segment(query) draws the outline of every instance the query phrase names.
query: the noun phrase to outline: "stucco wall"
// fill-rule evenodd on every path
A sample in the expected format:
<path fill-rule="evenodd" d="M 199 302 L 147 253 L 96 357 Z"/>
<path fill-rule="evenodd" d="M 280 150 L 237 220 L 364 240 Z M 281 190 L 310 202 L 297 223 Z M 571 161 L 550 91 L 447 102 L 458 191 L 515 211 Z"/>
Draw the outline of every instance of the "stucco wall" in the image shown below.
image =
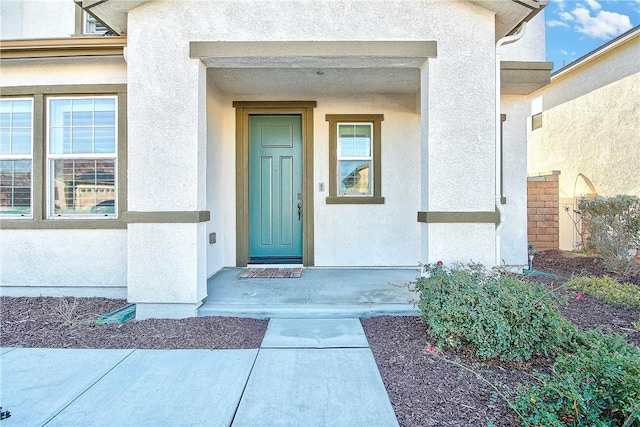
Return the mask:
<path fill-rule="evenodd" d="M 70 295 L 77 296 L 98 296 L 124 298 L 126 294 L 127 258 L 126 230 L 0 230 L 0 291 L 1 295 L 56 296 Z"/>
<path fill-rule="evenodd" d="M 77 58 L 52 58 L 35 60 L 31 59 L 9 60 L 3 60 L 0 69 L 0 78 L 2 86 L 64 85 L 101 84 L 124 84 L 127 80 L 126 63 L 122 57 L 79 57 Z"/>
<path fill-rule="evenodd" d="M 29 39 L 38 38 L 69 37 L 75 33 L 75 22 L 76 4 L 71 0 L 2 0 L 0 7 L 0 39 L 4 40 L 13 39 Z"/>
<path fill-rule="evenodd" d="M 231 108 L 231 102 L 216 86 L 214 81 L 207 79 L 207 209 L 211 214 L 210 220 L 206 225 L 208 238 L 209 233 L 216 233 L 216 243 L 207 245 L 207 277 L 211 276 L 225 266 L 235 266 L 235 241 L 231 241 L 235 235 L 235 139 L 227 137 L 230 133 L 229 128 L 233 127 L 233 112 Z M 233 247 L 234 251 L 226 251 L 227 247 Z"/>
<path fill-rule="evenodd" d="M 512 44 L 506 45 L 501 48 L 501 59 L 505 61 L 538 61 L 542 62 L 546 61 L 546 54 L 545 43 L 546 39 L 545 26 L 545 11 L 542 11 L 527 23 L 524 36 L 517 42 Z"/>
<path fill-rule="evenodd" d="M 573 192 L 579 173 L 590 179 L 599 195 L 608 196 L 619 194 L 640 195 L 640 94 L 640 36 L 632 41 L 565 75 L 553 79 L 551 84 L 533 95 L 542 97 L 543 111 L 542 116 L 543 124 L 541 128 L 528 132 L 528 170 L 530 174 L 552 170 L 560 170 L 560 197 L 573 197 L 581 194 Z"/>
<path fill-rule="evenodd" d="M 402 2 L 392 9 L 383 1 L 359 2 L 188 2 L 156 1 L 130 11 L 128 40 L 129 114 L 129 194 L 131 210 L 191 210 L 209 207 L 216 223 L 219 219 L 217 204 L 225 194 L 224 225 L 209 225 L 208 231 L 222 226 L 224 247 L 208 246 L 209 274 L 219 266 L 219 251 L 225 254 L 225 265 L 235 265 L 235 227 L 233 191 L 233 152 L 235 118 L 227 102 L 223 120 L 209 113 L 209 157 L 220 138 L 217 128 L 223 123 L 225 149 L 219 152 L 225 160 L 222 182 L 214 182 L 218 173 L 201 166 L 204 151 L 199 136 L 200 127 L 207 116 L 202 111 L 203 102 L 199 90 L 202 72 L 200 61 L 189 59 L 189 41 L 254 40 L 431 40 L 438 42 L 438 58 L 429 61 L 427 85 L 415 90 L 423 92 L 423 111 L 428 112 L 428 154 L 420 134 L 420 116 L 413 112 L 395 111 L 387 106 L 385 97 L 372 94 L 325 99 L 315 96 L 302 99 L 319 100 L 315 115 L 316 161 L 316 179 L 328 185 L 325 113 L 379 112 L 385 114 L 383 126 L 383 195 L 387 200 L 384 206 L 329 206 L 324 204 L 325 194 L 315 194 L 315 252 L 317 265 L 413 265 L 427 256 L 419 242 L 420 225 L 416 221 L 416 213 L 424 204 L 429 210 L 460 211 L 493 211 L 494 105 L 494 79 L 493 14 L 482 8 L 460 1 Z M 491 227 L 480 227 L 481 235 L 473 249 L 463 244 L 455 254 L 456 259 L 479 258 L 471 254 L 493 252 Z M 434 233 L 429 243 L 434 257 L 453 244 L 445 232 Z M 204 180 L 209 185 L 226 187 L 203 192 L 199 184 Z M 419 182 L 421 169 L 427 169 L 427 188 Z M 159 185 L 163 198 L 153 197 L 149 189 Z M 405 171 L 415 173 L 414 182 L 402 177 Z M 209 166 L 220 165 L 217 159 L 209 158 Z M 209 194 L 210 203 L 203 203 L 202 194 Z M 220 108 L 210 101 L 212 111 Z"/>
<path fill-rule="evenodd" d="M 1 293 L 9 295 L 60 295 L 126 297 L 127 275 L 127 230 L 75 230 L 71 229 L 51 230 L 17 230 L 1 229 L 0 234 L 0 279 Z M 105 84 L 126 84 L 126 65 L 121 57 L 102 58 L 62 58 L 38 60 L 2 60 L 0 79 L 3 87 L 18 86 Z"/>
<path fill-rule="evenodd" d="M 528 260 L 527 243 L 527 230 L 526 226 L 527 216 L 527 166 L 526 149 L 527 117 L 529 113 L 529 104 L 527 96 L 513 95 L 502 96 L 501 105 L 502 114 L 506 114 L 506 119 L 503 123 L 503 195 L 506 199 L 506 204 L 502 206 L 505 210 L 505 225 L 501 234 L 501 260 L 508 265 L 527 265 Z"/>

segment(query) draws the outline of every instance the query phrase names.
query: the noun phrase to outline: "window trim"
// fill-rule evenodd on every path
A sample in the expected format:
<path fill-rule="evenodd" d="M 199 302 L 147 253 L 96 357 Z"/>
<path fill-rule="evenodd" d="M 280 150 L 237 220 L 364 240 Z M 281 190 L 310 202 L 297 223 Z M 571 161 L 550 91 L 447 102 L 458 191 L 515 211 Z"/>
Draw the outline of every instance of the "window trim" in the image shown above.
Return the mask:
<path fill-rule="evenodd" d="M 384 119 L 384 114 L 328 114 L 324 117 L 329 123 L 329 195 L 326 199 L 326 204 L 384 204 L 384 197 L 381 196 L 381 123 Z M 373 181 L 372 194 L 366 195 L 338 195 L 338 153 L 337 149 L 338 143 L 338 124 L 358 124 L 360 123 L 367 123 L 372 125 L 373 137 L 372 145 Z"/>
<path fill-rule="evenodd" d="M 2 100 L 23 101 L 31 101 L 31 119 L 30 128 L 31 132 L 30 147 L 30 151 L 28 155 L 24 154 L 0 154 L 0 161 L 5 160 L 9 161 L 16 160 L 28 160 L 31 162 L 30 173 L 30 198 L 29 213 L 28 215 L 20 214 L 3 214 L 0 210 L 0 219 L 5 220 L 11 219 L 24 220 L 33 219 L 34 213 L 34 139 L 35 103 L 34 97 L 30 96 L 18 96 L 14 97 L 2 97 Z"/>
<path fill-rule="evenodd" d="M 117 190 L 119 185 L 118 166 L 118 130 L 119 125 L 118 106 L 118 95 L 104 94 L 106 95 L 49 95 L 45 97 L 46 105 L 45 153 L 46 159 L 45 173 L 47 178 L 45 179 L 46 213 L 46 219 L 59 220 L 78 219 L 80 218 L 104 220 L 118 218 L 119 195 Z M 115 145 L 113 153 L 51 153 L 51 101 L 56 100 L 80 100 L 83 99 L 115 99 Z M 54 160 L 101 160 L 114 160 L 114 184 L 115 192 L 114 196 L 115 210 L 113 214 L 105 215 L 78 213 L 55 214 L 54 209 L 54 197 L 55 191 L 53 187 L 54 175 L 52 164 Z M 95 131 L 95 126 L 91 128 Z"/>
<path fill-rule="evenodd" d="M 2 98 L 17 97 L 33 97 L 34 102 L 33 129 L 32 215 L 32 219 L 3 218 L 0 222 L 0 229 L 127 229 L 127 222 L 122 219 L 123 213 L 127 211 L 127 108 L 127 88 L 125 84 L 98 84 L 93 85 L 22 86 L 2 88 Z M 45 97 L 54 95 L 67 96 L 91 96 L 112 95 L 117 96 L 117 116 L 119 120 L 117 130 L 117 164 L 116 175 L 119 183 L 116 190 L 118 199 L 117 218 L 91 217 L 61 219 L 57 218 L 47 219 L 46 214 L 47 207 L 46 182 L 47 153 L 46 141 L 46 130 Z"/>

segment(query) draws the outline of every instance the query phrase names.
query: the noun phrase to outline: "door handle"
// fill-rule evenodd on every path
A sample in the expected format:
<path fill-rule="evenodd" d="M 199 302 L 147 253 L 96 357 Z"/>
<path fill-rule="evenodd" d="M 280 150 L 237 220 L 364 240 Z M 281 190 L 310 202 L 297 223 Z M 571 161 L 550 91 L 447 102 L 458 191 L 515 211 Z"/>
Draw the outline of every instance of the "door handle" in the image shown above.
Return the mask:
<path fill-rule="evenodd" d="M 298 213 L 298 220 L 300 223 L 301 219 L 302 208 L 302 204 L 300 201 L 297 205 Z"/>

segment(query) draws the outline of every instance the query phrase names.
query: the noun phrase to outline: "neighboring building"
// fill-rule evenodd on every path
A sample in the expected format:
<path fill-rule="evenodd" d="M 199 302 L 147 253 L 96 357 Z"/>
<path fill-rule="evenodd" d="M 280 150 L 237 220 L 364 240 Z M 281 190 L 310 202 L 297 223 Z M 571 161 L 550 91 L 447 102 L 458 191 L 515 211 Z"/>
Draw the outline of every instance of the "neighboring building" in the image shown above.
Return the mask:
<path fill-rule="evenodd" d="M 531 94 L 532 102 L 528 138 L 528 173 L 533 175 L 559 169 L 560 225 L 559 245 L 561 249 L 570 250 L 576 248 L 581 240 L 574 222 L 578 219 L 574 212 L 579 198 L 623 194 L 640 196 L 640 27 L 636 27 L 553 73 L 550 84 Z"/>
<path fill-rule="evenodd" d="M 258 262 L 290 262 L 323 267 L 403 267 L 442 260 L 523 266 L 527 264 L 526 205 L 526 124 L 529 93 L 548 83 L 551 66 L 545 62 L 543 0 L 397 1 L 390 7 L 387 1 L 238 1 L 84 0 L 77 3 L 115 36 L 86 37 L 87 17 L 72 1 L 4 1 L 2 5 L 1 86 L 2 94 L 2 208 L 0 261 L 2 293 L 11 295 L 60 294 L 118 296 L 137 304 L 137 317 L 192 317 L 206 294 L 206 279 L 225 267 Z M 523 38 L 518 30 L 524 21 L 530 21 Z"/>

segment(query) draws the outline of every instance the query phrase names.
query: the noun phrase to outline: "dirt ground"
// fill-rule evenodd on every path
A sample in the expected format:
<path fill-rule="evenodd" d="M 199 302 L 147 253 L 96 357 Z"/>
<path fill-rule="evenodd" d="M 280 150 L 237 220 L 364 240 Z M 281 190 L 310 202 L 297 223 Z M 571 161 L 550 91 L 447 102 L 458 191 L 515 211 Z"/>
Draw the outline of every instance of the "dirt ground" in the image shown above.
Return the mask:
<path fill-rule="evenodd" d="M 2 297 L 0 303 L 0 346 L 88 348 L 186 348 L 231 349 L 259 347 L 267 327 L 267 321 L 224 317 L 206 317 L 174 320 L 160 319 L 133 321 L 120 325 L 92 326 L 98 316 L 122 307 L 126 301 L 100 298 L 16 298 Z M 517 425 L 508 406 L 499 399 L 488 385 L 463 369 L 425 352 L 425 347 L 433 343 L 426 327 L 419 318 L 382 316 L 361 321 L 400 424 L 404 426 L 486 426 L 489 421 L 498 426 Z M 557 279 L 539 276 L 528 278 L 545 284 L 551 290 L 568 296 L 568 304 L 560 308 L 561 312 L 582 330 L 599 326 L 627 335 L 630 342 L 640 346 L 640 333 L 633 325 L 640 316 L 640 311 L 612 306 L 585 295 L 578 300 L 573 293 L 558 288 L 563 281 L 575 275 L 587 274 L 597 276 L 608 274 L 599 257 L 547 250 L 534 259 L 534 269 L 558 275 Z M 502 362 L 480 363 L 463 353 L 445 353 L 448 358 L 457 358 L 495 384 L 512 387 L 525 381 L 532 369 L 545 369 L 549 361 L 536 360 L 524 367 Z M 623 278 L 626 282 L 638 284 L 638 277 Z"/>

